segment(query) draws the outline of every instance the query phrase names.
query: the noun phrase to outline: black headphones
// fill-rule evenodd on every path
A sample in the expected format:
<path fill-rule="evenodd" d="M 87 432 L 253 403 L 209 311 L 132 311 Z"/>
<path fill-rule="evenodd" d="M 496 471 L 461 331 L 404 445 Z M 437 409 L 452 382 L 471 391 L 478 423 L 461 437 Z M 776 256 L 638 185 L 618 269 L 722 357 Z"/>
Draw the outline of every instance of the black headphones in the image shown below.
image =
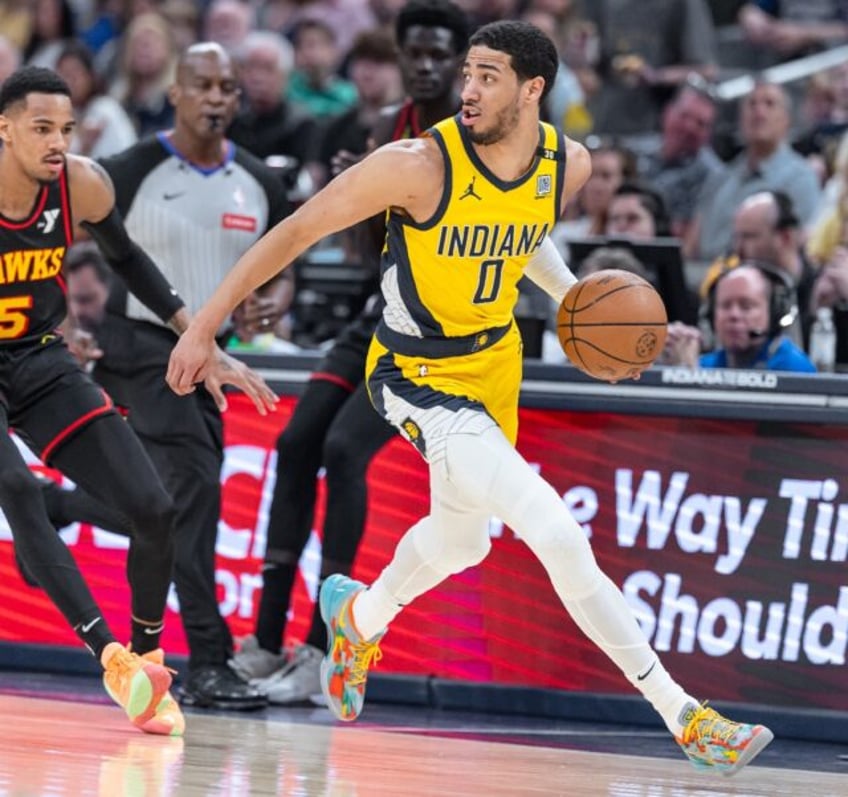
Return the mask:
<path fill-rule="evenodd" d="M 746 266 L 755 268 L 767 278 L 771 287 L 771 295 L 769 305 L 769 326 L 765 334 L 771 339 L 786 332 L 795 321 L 799 314 L 796 288 L 789 275 L 767 262 L 752 260 L 740 260 L 735 254 L 724 259 L 721 269 L 709 288 L 707 296 L 702 305 L 700 318 L 705 321 L 711 331 L 714 328 L 715 297 L 717 285 L 729 273 L 739 266 Z"/>

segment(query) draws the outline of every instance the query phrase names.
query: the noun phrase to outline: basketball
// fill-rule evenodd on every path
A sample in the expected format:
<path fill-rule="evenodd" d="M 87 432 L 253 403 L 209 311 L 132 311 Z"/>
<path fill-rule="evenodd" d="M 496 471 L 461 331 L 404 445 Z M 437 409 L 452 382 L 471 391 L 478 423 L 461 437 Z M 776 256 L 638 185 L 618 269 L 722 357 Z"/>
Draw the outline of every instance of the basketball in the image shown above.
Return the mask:
<path fill-rule="evenodd" d="M 650 366 L 663 350 L 667 332 L 667 316 L 663 300 L 652 285 L 638 275 L 623 270 L 607 269 L 590 274 L 573 285 L 564 298 L 557 312 L 557 330 L 560 343 L 570 362 L 576 367 L 595 378 L 612 382 L 633 377 Z"/>

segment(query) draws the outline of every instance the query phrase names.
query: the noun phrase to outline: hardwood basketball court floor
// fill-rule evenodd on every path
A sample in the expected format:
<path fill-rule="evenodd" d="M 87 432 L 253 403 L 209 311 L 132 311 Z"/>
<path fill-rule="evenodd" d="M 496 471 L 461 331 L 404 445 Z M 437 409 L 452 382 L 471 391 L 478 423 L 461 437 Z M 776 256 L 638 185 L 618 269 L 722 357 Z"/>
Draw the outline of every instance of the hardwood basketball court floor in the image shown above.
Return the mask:
<path fill-rule="evenodd" d="M 335 723 L 326 709 L 314 707 L 274 708 L 248 713 L 186 711 L 187 731 L 183 740 L 149 736 L 135 730 L 102 691 L 97 679 L 4 672 L 0 674 L 0 714 L 3 724 L 0 752 L 0 795 L 15 797 L 58 797 L 84 795 L 118 797 L 282 795 L 286 797 L 364 797 L 368 795 L 408 797 L 526 797 L 546 795 L 630 797 L 848 797 L 848 764 L 845 746 L 778 739 L 747 769 L 732 779 L 696 772 L 682 757 L 670 737 L 662 730 L 522 717 L 505 717 L 369 703 L 358 723 Z"/>

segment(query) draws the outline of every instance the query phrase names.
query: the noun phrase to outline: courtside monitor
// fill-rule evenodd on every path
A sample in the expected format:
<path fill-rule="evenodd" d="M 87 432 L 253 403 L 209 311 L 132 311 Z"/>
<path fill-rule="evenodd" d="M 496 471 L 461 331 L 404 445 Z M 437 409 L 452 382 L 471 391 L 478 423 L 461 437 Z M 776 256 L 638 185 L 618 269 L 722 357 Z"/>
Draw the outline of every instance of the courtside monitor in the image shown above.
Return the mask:
<path fill-rule="evenodd" d="M 597 236 L 569 240 L 569 265 L 575 273 L 579 272 L 580 266 L 587 256 L 599 247 L 612 247 L 628 249 L 647 270 L 647 277 L 663 298 L 669 321 L 680 321 L 693 325 L 697 323 L 697 300 L 695 295 L 688 287 L 685 277 L 681 242 L 676 238 L 655 238 L 648 241 L 637 241 L 625 237 Z"/>

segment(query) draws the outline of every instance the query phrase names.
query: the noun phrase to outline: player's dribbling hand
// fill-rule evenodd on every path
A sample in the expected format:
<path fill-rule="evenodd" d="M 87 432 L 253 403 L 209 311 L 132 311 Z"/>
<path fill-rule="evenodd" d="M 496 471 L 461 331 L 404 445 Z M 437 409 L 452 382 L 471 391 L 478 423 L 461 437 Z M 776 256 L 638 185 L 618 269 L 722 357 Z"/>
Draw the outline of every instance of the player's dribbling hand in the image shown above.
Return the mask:
<path fill-rule="evenodd" d="M 270 411 L 275 411 L 278 398 L 261 376 L 242 362 L 216 347 L 216 353 L 203 383 L 213 397 L 220 412 L 227 410 L 227 402 L 222 388 L 225 383 L 239 388 L 251 399 L 261 415 L 265 415 Z"/>
<path fill-rule="evenodd" d="M 633 369 L 625 374 L 621 379 L 615 379 L 609 380 L 609 384 L 617 385 L 620 381 L 625 380 L 639 381 L 641 377 L 643 371 L 638 369 Z"/>

